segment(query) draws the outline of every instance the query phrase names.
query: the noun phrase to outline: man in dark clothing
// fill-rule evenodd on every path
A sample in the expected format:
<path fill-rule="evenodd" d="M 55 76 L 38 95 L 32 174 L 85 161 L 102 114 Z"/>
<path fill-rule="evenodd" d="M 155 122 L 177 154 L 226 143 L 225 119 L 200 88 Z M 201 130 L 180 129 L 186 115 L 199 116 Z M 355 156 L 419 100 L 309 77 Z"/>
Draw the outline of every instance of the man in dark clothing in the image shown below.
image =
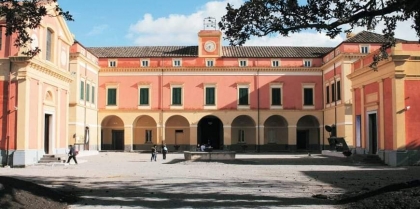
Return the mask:
<path fill-rule="evenodd" d="M 163 159 L 165 160 L 166 159 L 166 155 L 168 151 L 167 147 L 165 146 L 167 145 L 163 145 L 162 151 Z"/>
<path fill-rule="evenodd" d="M 151 153 L 152 151 L 151 161 L 154 161 L 152 160 L 156 161 L 157 155 L 156 157 L 157 153 L 157 147 L 155 144 L 152 148 Z"/>
<path fill-rule="evenodd" d="M 69 145 L 69 154 L 68 152 L 69 157 L 67 163 L 69 163 L 71 159 L 73 159 L 76 165 L 77 163 L 78 165 L 76 158 L 76 154 L 77 154 L 73 146 L 71 145 Z"/>

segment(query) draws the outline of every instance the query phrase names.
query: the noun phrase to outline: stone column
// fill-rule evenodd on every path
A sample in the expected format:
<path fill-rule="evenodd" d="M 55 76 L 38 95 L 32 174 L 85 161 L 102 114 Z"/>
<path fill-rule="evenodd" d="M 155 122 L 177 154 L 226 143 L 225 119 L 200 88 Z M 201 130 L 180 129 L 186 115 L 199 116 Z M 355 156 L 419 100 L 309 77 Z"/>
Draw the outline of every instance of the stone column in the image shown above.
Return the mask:
<path fill-rule="evenodd" d="M 198 126 L 196 124 L 194 125 L 190 125 L 190 132 L 189 147 L 185 150 L 194 151 L 195 151 L 195 148 L 197 144 L 197 130 Z"/>
<path fill-rule="evenodd" d="M 225 147 L 224 146 L 224 150 L 226 147 L 230 147 L 232 145 L 231 132 L 231 126 L 229 125 L 224 125 L 223 127 L 224 135 L 223 133 L 224 138 L 223 142 Z"/>
<path fill-rule="evenodd" d="M 128 125 L 124 126 L 124 151 L 133 151 L 133 126 L 131 125 Z"/>
<path fill-rule="evenodd" d="M 296 145 L 297 141 L 296 137 L 297 127 L 296 125 L 289 125 L 288 128 L 288 144 L 289 150 L 296 150 Z"/>
<path fill-rule="evenodd" d="M 399 114 L 395 113 L 399 111 L 405 109 L 405 99 L 404 88 L 405 90 L 404 80 L 402 75 L 395 75 L 395 78 L 392 79 L 393 89 L 392 87 L 393 99 L 393 103 L 392 107 L 393 111 L 393 117 L 394 131 L 393 129 L 394 137 L 393 150 L 404 150 L 406 149 L 405 136 L 405 111 Z"/>

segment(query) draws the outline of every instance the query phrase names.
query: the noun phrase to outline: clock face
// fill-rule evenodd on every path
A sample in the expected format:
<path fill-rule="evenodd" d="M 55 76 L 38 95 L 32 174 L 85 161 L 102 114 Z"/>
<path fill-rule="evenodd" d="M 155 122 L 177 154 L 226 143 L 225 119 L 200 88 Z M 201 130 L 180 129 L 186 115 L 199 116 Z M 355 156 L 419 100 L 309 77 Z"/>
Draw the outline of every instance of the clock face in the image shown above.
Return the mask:
<path fill-rule="evenodd" d="M 212 52 L 216 49 L 216 45 L 215 42 L 211 41 L 207 41 L 204 45 L 204 49 L 208 52 Z"/>

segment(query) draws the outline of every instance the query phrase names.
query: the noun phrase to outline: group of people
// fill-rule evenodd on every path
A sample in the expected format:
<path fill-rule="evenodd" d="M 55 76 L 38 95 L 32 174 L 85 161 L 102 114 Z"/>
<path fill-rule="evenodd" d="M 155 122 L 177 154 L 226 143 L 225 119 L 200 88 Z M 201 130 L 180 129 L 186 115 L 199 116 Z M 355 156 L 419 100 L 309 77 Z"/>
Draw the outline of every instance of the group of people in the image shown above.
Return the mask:
<path fill-rule="evenodd" d="M 157 161 L 157 145 L 153 145 L 155 146 L 152 146 L 151 151 L 151 163 L 154 159 L 154 161 Z M 166 160 L 166 154 L 168 153 L 168 149 L 167 149 L 166 145 L 163 145 L 162 147 L 162 151 L 161 151 L 163 156 L 163 160 Z"/>
<path fill-rule="evenodd" d="M 197 151 L 206 151 L 206 149 L 212 149 L 211 145 L 209 143 L 208 145 L 202 144 L 200 147 L 200 144 L 197 144 L 196 152 Z"/>

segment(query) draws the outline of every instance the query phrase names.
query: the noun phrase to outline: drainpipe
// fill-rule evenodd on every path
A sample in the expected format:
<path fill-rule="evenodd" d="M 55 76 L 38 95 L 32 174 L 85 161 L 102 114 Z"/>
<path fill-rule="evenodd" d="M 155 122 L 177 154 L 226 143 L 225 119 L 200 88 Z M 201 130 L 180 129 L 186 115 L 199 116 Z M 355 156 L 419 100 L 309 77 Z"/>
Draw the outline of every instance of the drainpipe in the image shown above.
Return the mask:
<path fill-rule="evenodd" d="M 162 144 L 164 143 L 163 128 L 163 76 L 164 68 L 163 70 L 164 64 L 164 59 L 165 58 L 161 57 L 161 71 L 160 84 L 159 89 L 160 87 L 160 97 L 161 95 L 160 102 L 160 125 L 161 127 L 160 132 L 162 143 Z"/>
<path fill-rule="evenodd" d="M 325 88 L 324 87 L 325 82 L 324 79 L 324 71 L 322 70 L 322 98 L 323 107 L 324 111 L 322 112 L 323 116 L 323 123 L 325 127 L 325 112 L 326 106 L 324 98 L 325 94 L 324 93 Z M 323 127 L 322 130 L 322 150 L 326 149 L 325 148 L 325 144 L 324 133 L 325 132 Z"/>
<path fill-rule="evenodd" d="M 86 142 L 86 124 L 87 106 L 87 96 L 89 96 L 84 93 L 90 90 L 86 89 L 87 85 L 88 78 L 87 77 L 87 63 L 85 63 L 85 70 L 84 68 L 85 74 L 85 80 L 84 85 L 85 85 L 83 94 L 85 95 L 84 98 L 84 125 L 83 129 L 84 135 L 84 139 L 85 143 L 84 150 L 89 149 L 89 145 Z"/>
<path fill-rule="evenodd" d="M 257 152 L 260 152 L 260 95 L 259 78 L 259 69 L 257 69 L 257 140 L 258 138 Z M 257 61 L 258 63 L 258 60 Z"/>

